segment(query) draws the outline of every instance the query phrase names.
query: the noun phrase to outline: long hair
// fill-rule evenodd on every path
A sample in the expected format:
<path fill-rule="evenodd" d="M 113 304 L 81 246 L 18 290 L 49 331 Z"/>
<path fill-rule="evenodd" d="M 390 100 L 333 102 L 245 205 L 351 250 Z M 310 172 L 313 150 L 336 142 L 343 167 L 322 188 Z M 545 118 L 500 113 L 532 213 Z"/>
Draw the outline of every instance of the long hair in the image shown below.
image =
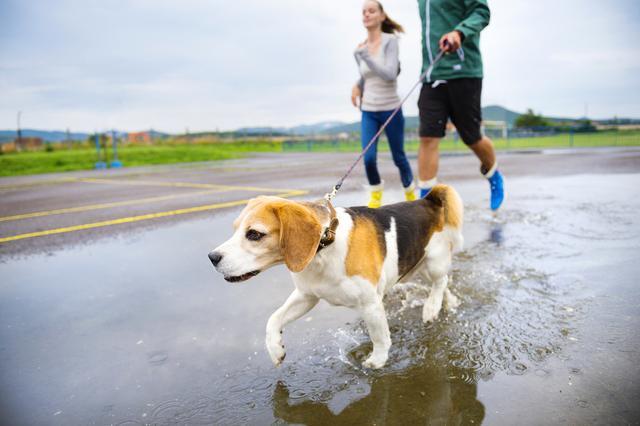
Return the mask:
<path fill-rule="evenodd" d="M 384 11 L 382 4 L 377 0 L 370 0 L 377 4 L 381 12 L 385 14 L 385 20 L 382 22 L 381 27 L 382 32 L 387 33 L 393 34 L 398 33 L 404 33 L 404 29 L 401 25 L 390 18 Z"/>

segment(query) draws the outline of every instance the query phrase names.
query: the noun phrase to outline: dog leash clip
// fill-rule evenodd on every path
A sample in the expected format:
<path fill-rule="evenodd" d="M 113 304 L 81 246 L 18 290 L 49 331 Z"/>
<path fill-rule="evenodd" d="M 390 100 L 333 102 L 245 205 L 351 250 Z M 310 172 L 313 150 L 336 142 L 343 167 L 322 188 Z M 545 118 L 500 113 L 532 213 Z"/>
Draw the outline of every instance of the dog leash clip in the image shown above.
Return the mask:
<path fill-rule="evenodd" d="M 339 188 L 339 186 L 337 185 L 335 186 L 334 186 L 331 192 L 325 194 L 324 199 L 329 202 L 335 197 Z"/>

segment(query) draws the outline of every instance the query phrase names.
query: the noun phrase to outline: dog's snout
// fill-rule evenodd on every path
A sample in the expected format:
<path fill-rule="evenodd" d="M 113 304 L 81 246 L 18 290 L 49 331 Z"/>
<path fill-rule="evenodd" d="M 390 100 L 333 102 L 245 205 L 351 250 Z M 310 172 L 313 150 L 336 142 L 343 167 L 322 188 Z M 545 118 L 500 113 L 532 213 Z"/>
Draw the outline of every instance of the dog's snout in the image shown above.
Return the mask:
<path fill-rule="evenodd" d="M 208 254 L 208 256 L 214 266 L 217 266 L 221 260 L 223 256 L 217 252 L 212 252 Z"/>

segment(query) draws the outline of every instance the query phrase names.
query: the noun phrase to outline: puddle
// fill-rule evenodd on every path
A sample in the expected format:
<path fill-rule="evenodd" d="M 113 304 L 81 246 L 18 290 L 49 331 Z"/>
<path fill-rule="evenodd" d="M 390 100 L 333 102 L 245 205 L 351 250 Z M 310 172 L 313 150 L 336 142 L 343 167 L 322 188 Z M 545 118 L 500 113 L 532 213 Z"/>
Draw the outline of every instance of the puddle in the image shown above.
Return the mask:
<path fill-rule="evenodd" d="M 459 185 L 466 204 L 465 249 L 454 258 L 450 287 L 463 303 L 455 311 L 443 312 L 435 323 L 422 325 L 420 307 L 428 291 L 418 282 L 395 287 L 386 300 L 393 345 L 387 365 L 377 372 L 360 367 L 372 347 L 362 323 L 352 312 L 322 304 L 285 330 L 287 357 L 280 369 L 271 365 L 263 345 L 265 322 L 293 288 L 284 268 L 273 269 L 242 285 L 228 285 L 207 265 L 206 252 L 228 235 L 235 212 L 195 221 L 42 257 L 34 256 L 0 265 L 3 283 L 0 289 L 0 351 L 3 410 L 14 423 L 147 425 L 151 424 L 361 424 L 406 422 L 471 424 L 521 422 L 522 404 L 531 408 L 531 422 L 553 421 L 575 423 L 613 418 L 632 421 L 639 411 L 609 396 L 609 384 L 616 382 L 615 394 L 633 391 L 638 374 L 637 330 L 640 298 L 631 283 L 640 270 L 636 264 L 640 242 L 639 199 L 621 198 L 609 188 L 640 184 L 640 175 L 599 176 L 586 186 L 584 176 L 556 178 L 552 187 L 542 179 L 509 181 L 514 193 L 504 211 L 495 216 L 484 209 L 486 201 L 475 182 Z M 361 194 L 345 194 L 340 202 L 356 205 Z M 540 396 L 530 389 L 549 389 L 549 396 Z M 589 187 L 587 196 L 575 188 Z M 609 369 L 611 358 L 620 367 Z"/>

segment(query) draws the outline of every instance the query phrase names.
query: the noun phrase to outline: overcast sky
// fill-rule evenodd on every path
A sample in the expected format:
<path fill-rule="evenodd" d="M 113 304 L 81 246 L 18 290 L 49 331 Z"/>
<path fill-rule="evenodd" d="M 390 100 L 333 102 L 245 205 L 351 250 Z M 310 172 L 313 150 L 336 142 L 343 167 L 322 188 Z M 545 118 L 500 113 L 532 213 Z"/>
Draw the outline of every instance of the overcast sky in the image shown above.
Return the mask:
<path fill-rule="evenodd" d="M 151 128 L 171 132 L 232 129 L 244 126 L 290 126 L 329 120 L 357 121 L 360 113 L 349 104 L 350 88 L 358 76 L 352 50 L 366 35 L 361 23 L 362 0 L 207 0 L 0 0 L 0 129 L 15 129 L 17 111 L 22 110 L 22 128 L 88 131 L 116 128 L 131 131 Z M 640 0 L 488 0 L 492 11 L 491 24 L 481 34 L 485 68 L 483 105 L 498 104 L 520 112 L 529 107 L 546 115 L 580 117 L 587 111 L 589 117 L 640 116 Z M 419 77 L 421 63 L 420 26 L 416 0 L 382 0 L 388 14 L 407 29 L 400 42 L 402 70 L 398 85 L 403 96 Z M 404 109 L 406 115 L 417 115 L 417 95 L 413 95 Z"/>

